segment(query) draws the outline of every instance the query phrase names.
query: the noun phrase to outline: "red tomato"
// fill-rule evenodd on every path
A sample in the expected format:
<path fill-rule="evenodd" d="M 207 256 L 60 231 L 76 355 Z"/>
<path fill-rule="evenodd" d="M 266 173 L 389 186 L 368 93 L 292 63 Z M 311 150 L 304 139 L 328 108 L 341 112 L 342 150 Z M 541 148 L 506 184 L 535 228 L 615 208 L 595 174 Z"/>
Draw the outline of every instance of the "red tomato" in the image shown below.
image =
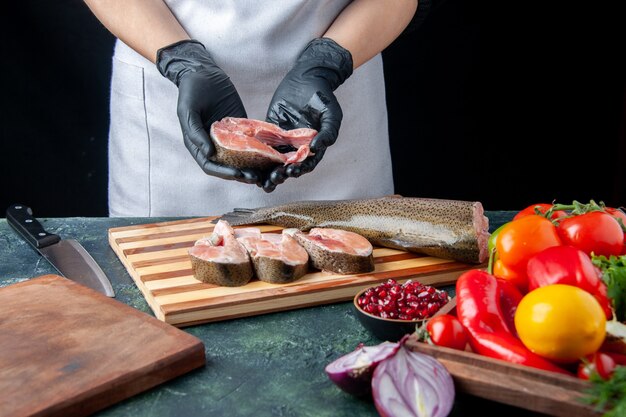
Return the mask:
<path fill-rule="evenodd" d="M 544 203 L 534 204 L 529 206 L 517 213 L 513 219 L 514 220 L 531 215 L 538 214 L 535 212 L 535 208 L 538 208 L 541 213 L 544 213 L 550 209 L 553 205 Z M 553 220 L 558 218 L 567 216 L 567 212 L 560 210 L 555 210 L 551 216 Z"/>
<path fill-rule="evenodd" d="M 605 211 L 612 216 L 617 219 L 621 219 L 624 224 L 625 226 L 626 224 L 626 213 L 624 213 L 621 209 L 605 207 Z"/>
<path fill-rule="evenodd" d="M 584 361 L 580 363 L 577 374 L 579 378 L 587 380 L 589 379 L 592 373 L 597 372 L 600 377 L 605 380 L 609 379 L 612 375 L 617 365 L 611 356 L 597 351 L 595 354 L 587 356 Z"/>
<path fill-rule="evenodd" d="M 618 223 L 621 219 L 622 226 L 626 226 L 626 213 L 620 209 L 606 207 L 605 211 L 615 218 L 618 219 Z M 626 229 L 625 231 L 623 227 L 622 229 L 625 233 L 624 238 L 624 244 L 620 255 L 626 255 Z"/>
<path fill-rule="evenodd" d="M 432 318 L 427 323 L 426 328 L 431 340 L 435 345 L 447 347 L 459 350 L 464 350 L 468 341 L 465 331 L 460 321 L 452 315 L 447 314 Z"/>
<path fill-rule="evenodd" d="M 624 233 L 616 219 L 609 214 L 597 211 L 587 213 L 567 218 L 560 221 L 557 229 L 563 244 L 576 247 L 589 255 L 592 251 L 595 255 L 602 255 L 606 256 L 615 255 L 619 255 L 623 249 L 624 241 Z"/>
<path fill-rule="evenodd" d="M 536 215 L 531 215 L 507 223 L 500 232 L 496 241 L 496 248 L 499 259 L 509 268 L 518 271 L 525 271 L 527 260 L 537 253 L 549 247 L 562 245 L 555 227 L 549 219 Z"/>

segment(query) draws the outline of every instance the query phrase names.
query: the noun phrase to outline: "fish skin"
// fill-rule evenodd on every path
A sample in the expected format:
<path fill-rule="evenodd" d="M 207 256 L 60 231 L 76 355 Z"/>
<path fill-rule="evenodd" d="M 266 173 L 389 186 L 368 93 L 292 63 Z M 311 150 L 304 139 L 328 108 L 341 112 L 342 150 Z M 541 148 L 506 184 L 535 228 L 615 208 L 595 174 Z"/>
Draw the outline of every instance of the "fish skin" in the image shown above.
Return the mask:
<path fill-rule="evenodd" d="M 190 256 L 193 271 L 196 279 L 203 282 L 220 286 L 225 286 L 229 287 L 242 286 L 248 283 L 253 276 L 253 270 L 250 261 L 242 263 L 234 263 L 230 264 L 206 261 L 194 256 Z"/>
<path fill-rule="evenodd" d="M 488 229 L 488 219 L 484 216 L 481 202 L 423 198 L 401 197 L 383 197 L 372 199 L 349 200 L 303 201 L 276 206 L 251 209 L 238 209 L 221 217 L 233 225 L 254 224 L 264 223 L 307 231 L 314 227 L 332 228 L 350 231 L 360 234 L 375 245 L 414 252 L 436 257 L 471 263 L 483 263 L 488 256 L 487 241 L 489 236 Z"/>
<path fill-rule="evenodd" d="M 262 281 L 274 284 L 282 284 L 294 282 L 303 276 L 308 272 L 308 263 L 291 265 L 274 258 L 260 256 L 251 258 L 254 266 L 255 275 Z"/>
<path fill-rule="evenodd" d="M 215 141 L 216 153 L 210 158 L 211 160 L 221 164 L 239 169 L 251 168 L 255 168 L 263 170 L 283 164 L 282 160 L 270 156 L 257 154 L 257 153 L 234 150 L 223 147 L 219 142 Z"/>

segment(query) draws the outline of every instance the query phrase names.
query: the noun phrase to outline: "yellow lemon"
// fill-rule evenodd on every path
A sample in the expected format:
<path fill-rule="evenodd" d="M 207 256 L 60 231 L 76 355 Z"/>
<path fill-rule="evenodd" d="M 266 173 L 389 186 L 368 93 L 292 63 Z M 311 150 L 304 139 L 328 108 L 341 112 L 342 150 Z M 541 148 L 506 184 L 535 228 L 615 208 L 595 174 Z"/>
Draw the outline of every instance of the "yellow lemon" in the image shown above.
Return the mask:
<path fill-rule="evenodd" d="M 515 316 L 515 325 L 520 339 L 529 350 L 541 356 L 560 362 L 573 362 L 598 350 L 605 337 L 605 315 L 598 301 L 589 293 L 577 287 L 559 284 L 555 284 L 536 289 L 525 295 L 519 304 Z"/>

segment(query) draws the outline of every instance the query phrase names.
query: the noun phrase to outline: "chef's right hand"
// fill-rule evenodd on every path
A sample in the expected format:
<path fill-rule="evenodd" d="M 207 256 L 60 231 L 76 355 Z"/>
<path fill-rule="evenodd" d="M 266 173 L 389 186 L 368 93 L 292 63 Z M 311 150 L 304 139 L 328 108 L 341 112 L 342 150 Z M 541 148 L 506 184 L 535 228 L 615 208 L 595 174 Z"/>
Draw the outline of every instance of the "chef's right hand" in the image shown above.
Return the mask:
<path fill-rule="evenodd" d="M 298 177 L 313 170 L 321 160 L 327 148 L 336 142 L 343 115 L 342 110 L 334 92 L 353 72 L 353 60 L 350 52 L 330 38 L 317 38 L 310 41 L 297 59 L 294 66 L 285 76 L 274 93 L 267 114 L 266 121 L 279 125 L 282 129 L 311 128 L 317 130 L 317 134 L 310 143 L 311 156 L 307 157 L 303 162 L 277 167 L 268 174 L 264 174 L 263 189 L 267 192 L 271 192 L 289 177 Z"/>
<path fill-rule="evenodd" d="M 212 123 L 226 117 L 234 117 L 247 118 L 246 112 L 237 91 L 227 75 L 216 64 L 208 52 L 200 42 L 193 40 L 184 40 L 162 48 L 158 51 L 156 63 L 160 73 L 179 87 L 177 111 L 182 130 L 185 146 L 205 173 L 216 177 L 254 184 L 260 184 L 260 173 L 252 169 L 238 169 L 216 163 L 210 160 L 216 150 L 208 132 Z"/>

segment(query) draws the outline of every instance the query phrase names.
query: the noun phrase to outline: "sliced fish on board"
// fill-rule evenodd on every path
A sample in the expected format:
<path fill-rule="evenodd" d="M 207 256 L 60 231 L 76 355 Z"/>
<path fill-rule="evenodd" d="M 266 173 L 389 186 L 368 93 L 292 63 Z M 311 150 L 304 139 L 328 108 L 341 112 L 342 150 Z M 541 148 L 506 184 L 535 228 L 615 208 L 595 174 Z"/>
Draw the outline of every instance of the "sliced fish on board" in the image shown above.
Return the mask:
<path fill-rule="evenodd" d="M 236 238 L 233 230 L 227 222 L 221 221 L 216 224 L 212 235 L 198 240 L 193 247 L 188 250 L 194 275 L 200 281 L 217 285 L 231 287 L 245 285 L 253 276 L 253 270 L 247 250 Z"/>
<path fill-rule="evenodd" d="M 311 265 L 318 269 L 343 274 L 356 274 L 374 271 L 373 247 L 367 239 L 357 233 L 335 229 L 313 228 L 308 233 L 304 233 L 297 229 L 285 229 L 284 234 L 291 234 L 306 251 L 311 259 Z"/>
<path fill-rule="evenodd" d="M 247 250 L 251 258 L 256 276 L 262 281 L 277 284 L 287 283 L 292 282 L 300 278 L 307 273 L 308 268 L 309 256 L 303 247 L 290 235 L 283 233 L 261 233 L 260 232 L 256 235 L 250 234 L 237 238 L 244 246 Z"/>

